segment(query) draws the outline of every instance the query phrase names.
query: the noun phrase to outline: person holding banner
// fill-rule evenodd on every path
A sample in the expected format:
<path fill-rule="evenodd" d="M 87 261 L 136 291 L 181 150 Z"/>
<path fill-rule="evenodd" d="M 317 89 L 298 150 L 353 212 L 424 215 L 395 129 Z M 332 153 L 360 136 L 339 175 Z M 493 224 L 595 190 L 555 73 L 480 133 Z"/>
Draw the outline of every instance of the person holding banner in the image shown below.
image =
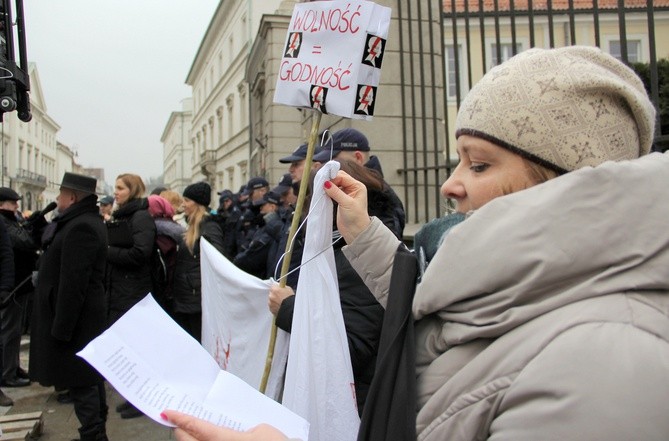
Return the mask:
<path fill-rule="evenodd" d="M 361 278 L 355 272 L 342 252 L 344 244 L 336 227 L 333 232 L 333 246 L 340 300 L 353 372 L 358 412 L 362 414 L 371 382 L 375 371 L 381 328 L 383 321 L 383 307 L 378 303 Z M 387 186 L 379 174 L 351 160 L 340 159 L 341 169 L 363 182 L 368 192 L 368 213 L 381 219 L 391 231 L 395 225 L 393 221 L 394 205 L 386 190 Z M 270 287 L 268 299 L 270 312 L 275 316 L 275 325 L 289 334 L 291 332 L 295 299 L 295 291 L 291 286 L 281 287 L 276 284 Z"/>
<path fill-rule="evenodd" d="M 669 422 L 664 414 L 669 402 L 669 280 L 666 269 L 669 265 L 669 202 L 662 190 L 669 174 L 669 154 L 649 154 L 654 132 L 655 111 L 639 78 L 630 68 L 595 47 L 570 47 L 555 49 L 531 49 L 490 70 L 463 100 L 456 123 L 457 149 L 461 162 L 440 189 L 467 218 L 448 232 L 416 289 L 412 310 L 415 323 L 416 366 L 417 384 L 416 430 L 395 439 L 452 440 L 490 439 L 556 439 L 657 440 L 669 438 Z M 390 283 L 395 252 L 403 246 L 379 220 L 367 214 L 366 186 L 342 172 L 325 186 L 325 192 L 338 203 L 338 227 L 347 242 L 344 253 L 377 298 L 389 308 L 395 301 Z M 217 430 L 217 437 L 207 435 L 201 421 L 169 412 L 165 415 L 190 434 L 176 439 L 220 440 L 259 439 L 249 432 L 241 437 Z M 377 422 L 388 426 L 397 415 L 387 414 Z"/>

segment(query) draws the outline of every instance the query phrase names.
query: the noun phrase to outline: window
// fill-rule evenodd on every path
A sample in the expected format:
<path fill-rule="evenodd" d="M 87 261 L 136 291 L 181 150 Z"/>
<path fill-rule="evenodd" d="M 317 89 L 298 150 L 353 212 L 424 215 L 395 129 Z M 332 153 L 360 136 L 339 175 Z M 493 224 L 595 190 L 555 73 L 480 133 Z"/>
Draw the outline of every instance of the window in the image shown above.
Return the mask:
<path fill-rule="evenodd" d="M 460 86 L 460 96 L 463 97 L 467 91 L 466 80 L 464 73 L 464 69 L 466 64 L 462 57 L 462 45 L 457 45 L 457 56 L 456 54 L 455 45 L 446 45 L 446 69 L 447 91 L 447 97 L 454 100 L 457 96 L 457 87 L 458 81 Z M 458 67 L 458 71 L 456 71 L 456 55 L 459 64 Z"/>
<path fill-rule="evenodd" d="M 641 62 L 641 40 L 626 40 L 627 53 L 628 61 L 631 63 Z M 622 46 L 620 40 L 611 40 L 609 43 L 609 51 L 612 56 L 622 61 Z"/>
<path fill-rule="evenodd" d="M 501 59 L 498 59 L 497 54 L 497 44 L 492 42 L 490 49 L 490 59 L 491 61 L 490 68 L 499 64 L 506 61 L 514 55 L 513 50 L 513 43 L 500 43 L 500 51 Z M 516 43 L 515 50 L 516 48 L 515 54 L 522 52 L 522 43 Z"/>

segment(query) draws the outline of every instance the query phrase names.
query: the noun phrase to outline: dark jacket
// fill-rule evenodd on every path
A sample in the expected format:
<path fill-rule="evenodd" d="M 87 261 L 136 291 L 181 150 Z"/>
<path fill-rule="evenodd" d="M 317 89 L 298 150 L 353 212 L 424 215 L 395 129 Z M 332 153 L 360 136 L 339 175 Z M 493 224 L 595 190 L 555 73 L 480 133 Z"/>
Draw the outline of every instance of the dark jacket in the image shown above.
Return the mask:
<path fill-rule="evenodd" d="M 273 275 L 275 262 L 269 258 L 275 255 L 280 241 L 284 225 L 284 221 L 278 212 L 267 213 L 263 218 L 264 224 L 257 229 L 250 243 L 246 249 L 236 255 L 233 262 L 240 269 L 261 279 L 265 279 Z"/>
<path fill-rule="evenodd" d="M 406 218 L 405 210 L 401 201 L 389 184 L 384 180 L 384 187 L 383 191 L 388 199 L 388 203 L 392 206 L 392 210 L 379 219 L 390 228 L 398 239 L 402 240 L 403 230 L 405 226 Z M 368 168 L 375 171 L 383 178 L 383 173 L 380 161 L 377 156 L 372 155 L 368 161 L 364 165 Z M 372 207 L 368 202 L 368 208 L 372 216 L 377 215 L 371 213 Z"/>
<path fill-rule="evenodd" d="M 417 262 L 415 256 L 406 249 L 405 245 L 400 245 L 394 259 L 389 293 L 384 316 L 377 357 L 378 361 L 373 380 L 368 388 L 366 407 L 362 410 L 361 421 L 357 441 L 383 441 L 391 439 L 406 441 L 417 439 L 415 426 L 417 402 L 416 374 L 415 370 L 416 356 L 414 322 L 411 308 L 414 295 L 417 275 Z"/>
<path fill-rule="evenodd" d="M 242 212 L 237 205 L 233 205 L 227 210 L 220 210 L 215 217 L 215 219 L 219 224 L 222 230 L 224 246 L 223 247 L 223 255 L 228 259 L 232 261 L 237 253 L 237 230 L 242 214 Z"/>
<path fill-rule="evenodd" d="M 224 247 L 222 230 L 220 226 L 212 216 L 206 216 L 202 221 L 200 228 L 200 237 L 195 242 L 192 254 L 186 245 L 180 247 L 177 256 L 177 260 L 174 278 L 173 297 L 173 311 L 181 313 L 189 313 L 191 314 L 201 312 L 201 283 L 200 260 L 200 240 L 202 236 L 220 252 L 222 253 Z"/>
<path fill-rule="evenodd" d="M 99 214 L 95 196 L 89 196 L 53 219 L 55 234 L 42 245 L 46 249 L 40 260 L 38 285 L 35 291 L 31 329 L 29 368 L 32 379 L 45 386 L 76 387 L 90 386 L 102 382 L 102 377 L 85 361 L 75 354 L 105 330 L 107 314 L 104 285 L 103 280 L 107 256 L 107 247 L 105 225 Z"/>
<path fill-rule="evenodd" d="M 0 222 L 0 294 L 9 293 L 15 285 L 13 252 L 9 236 L 6 227 L 3 222 Z M 6 300 L 4 298 L 0 297 L 0 301 Z"/>
<path fill-rule="evenodd" d="M 14 212 L 9 210 L 0 210 L 0 220 L 5 226 L 9 235 L 14 257 L 14 288 L 22 283 L 25 279 L 30 277 L 36 268 L 37 254 L 38 246 L 33 237 L 30 230 L 20 223 L 16 217 Z M 31 281 L 28 281 L 17 289 L 16 295 L 26 294 L 34 290 Z"/>
<path fill-rule="evenodd" d="M 152 282 L 150 270 L 150 261 L 155 245 L 156 229 L 154 221 L 148 212 L 146 199 L 136 199 L 130 201 L 114 212 L 112 216 L 113 222 L 126 223 L 130 234 L 132 246 L 124 247 L 109 245 L 108 252 L 107 290 L 109 297 L 109 324 L 113 323 L 152 290 Z"/>

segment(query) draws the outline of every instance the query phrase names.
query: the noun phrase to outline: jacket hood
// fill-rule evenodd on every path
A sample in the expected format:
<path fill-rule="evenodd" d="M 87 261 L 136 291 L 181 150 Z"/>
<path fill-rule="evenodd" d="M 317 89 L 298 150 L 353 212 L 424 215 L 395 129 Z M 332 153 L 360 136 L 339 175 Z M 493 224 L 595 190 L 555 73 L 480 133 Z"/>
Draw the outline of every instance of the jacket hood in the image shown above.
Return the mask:
<path fill-rule="evenodd" d="M 170 219 L 164 218 L 157 218 L 154 219 L 156 226 L 156 233 L 159 235 L 164 235 L 172 238 L 175 242 L 180 243 L 183 237 L 185 230 L 181 225 Z"/>
<path fill-rule="evenodd" d="M 495 338 L 536 317 L 565 305 L 589 298 L 620 292 L 669 291 L 669 228 L 669 199 L 664 191 L 669 170 L 669 154 L 651 154 L 637 160 L 605 163 L 595 168 L 584 168 L 523 191 L 493 200 L 450 231 L 427 269 L 414 299 L 413 312 L 417 319 L 436 313 L 443 321 L 442 336 L 447 345 L 456 345 L 479 338 Z"/>

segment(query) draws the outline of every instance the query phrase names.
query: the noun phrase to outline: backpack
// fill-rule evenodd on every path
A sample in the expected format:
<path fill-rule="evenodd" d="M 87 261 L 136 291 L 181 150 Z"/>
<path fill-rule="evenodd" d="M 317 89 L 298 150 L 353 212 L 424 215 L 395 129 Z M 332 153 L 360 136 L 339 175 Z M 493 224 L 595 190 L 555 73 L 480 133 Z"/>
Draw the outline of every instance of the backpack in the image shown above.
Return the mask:
<path fill-rule="evenodd" d="M 150 263 L 150 268 L 152 283 L 152 293 L 155 299 L 166 312 L 171 313 L 173 279 L 177 258 L 178 244 L 172 237 L 162 234 L 157 234 L 156 237 Z"/>

